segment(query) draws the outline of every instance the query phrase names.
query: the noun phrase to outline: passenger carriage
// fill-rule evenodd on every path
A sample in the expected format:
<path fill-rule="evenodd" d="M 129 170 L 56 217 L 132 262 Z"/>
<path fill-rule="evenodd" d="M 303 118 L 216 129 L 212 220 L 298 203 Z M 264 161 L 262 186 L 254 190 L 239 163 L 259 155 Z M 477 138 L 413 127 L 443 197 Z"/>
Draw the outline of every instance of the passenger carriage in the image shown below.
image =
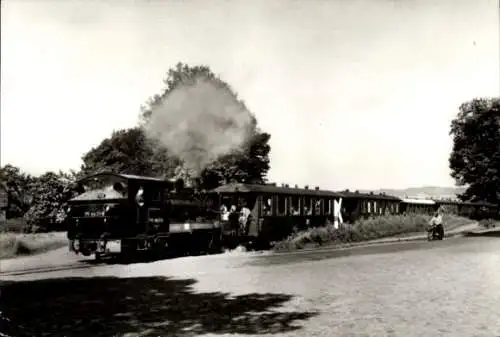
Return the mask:
<path fill-rule="evenodd" d="M 435 201 L 429 199 L 405 198 L 400 201 L 400 214 L 421 214 L 430 215 L 434 213 L 439 207 Z"/>
<path fill-rule="evenodd" d="M 255 242 L 259 245 L 267 245 L 272 242 L 283 239 L 293 232 L 307 227 L 324 225 L 328 222 L 334 222 L 334 208 L 341 196 L 337 193 L 316 188 L 312 189 L 306 188 L 292 187 L 286 184 L 280 187 L 275 184 L 252 184 L 232 183 L 215 188 L 211 193 L 217 195 L 216 199 L 220 206 L 224 205 L 229 210 L 233 204 L 239 210 L 241 204 L 245 203 L 251 212 L 246 227 L 238 232 L 238 223 L 234 221 L 228 221 L 222 225 L 224 236 L 236 236 L 243 240 Z"/>
<path fill-rule="evenodd" d="M 342 205 L 342 217 L 345 222 L 353 223 L 360 218 L 365 218 L 382 215 L 399 214 L 399 205 L 401 200 L 396 197 L 384 194 L 365 193 L 361 193 L 357 191 L 353 192 L 347 190 L 338 192 L 342 197 L 343 200 Z"/>
<path fill-rule="evenodd" d="M 490 203 L 482 202 L 464 202 L 456 200 L 446 200 L 440 199 L 442 200 L 433 200 L 448 213 L 454 214 L 465 217 L 468 217 L 475 220 L 488 219 L 498 219 L 498 206 Z"/>

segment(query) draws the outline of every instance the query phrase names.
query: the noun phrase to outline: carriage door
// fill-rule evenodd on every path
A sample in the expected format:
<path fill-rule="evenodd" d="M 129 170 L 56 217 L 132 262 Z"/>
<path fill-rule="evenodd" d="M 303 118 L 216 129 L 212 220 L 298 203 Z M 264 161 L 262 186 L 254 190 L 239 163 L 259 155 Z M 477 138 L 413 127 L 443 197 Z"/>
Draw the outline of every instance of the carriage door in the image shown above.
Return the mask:
<path fill-rule="evenodd" d="M 164 227 L 165 220 L 165 213 L 162 209 L 162 197 L 163 191 L 158 188 L 151 188 L 150 191 L 147 205 L 143 207 L 147 211 L 145 212 L 146 230 L 148 232 L 164 232 L 169 229 Z"/>

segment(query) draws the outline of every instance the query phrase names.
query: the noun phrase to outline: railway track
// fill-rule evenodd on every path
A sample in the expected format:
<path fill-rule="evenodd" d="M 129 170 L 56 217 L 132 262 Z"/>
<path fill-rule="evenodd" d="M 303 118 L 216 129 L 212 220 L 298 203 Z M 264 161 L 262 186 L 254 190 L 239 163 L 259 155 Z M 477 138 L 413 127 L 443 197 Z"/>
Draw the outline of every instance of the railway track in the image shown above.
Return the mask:
<path fill-rule="evenodd" d="M 85 269 L 92 268 L 99 265 L 80 264 L 73 264 L 60 266 L 42 267 L 30 268 L 15 270 L 4 272 L 0 272 L 0 278 L 3 277 L 19 276 L 33 274 L 47 273 L 60 271 L 71 270 Z"/>

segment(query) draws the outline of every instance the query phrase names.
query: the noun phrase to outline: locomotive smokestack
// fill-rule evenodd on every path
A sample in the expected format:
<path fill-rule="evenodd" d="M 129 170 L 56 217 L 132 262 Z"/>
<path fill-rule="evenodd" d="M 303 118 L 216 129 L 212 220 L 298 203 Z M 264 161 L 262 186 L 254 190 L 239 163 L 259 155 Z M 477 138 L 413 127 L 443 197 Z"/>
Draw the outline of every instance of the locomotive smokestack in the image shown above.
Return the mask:
<path fill-rule="evenodd" d="M 177 192 L 180 192 L 183 188 L 184 190 L 185 184 L 185 183 L 184 179 L 180 178 L 176 180 L 174 184 L 174 187 Z"/>

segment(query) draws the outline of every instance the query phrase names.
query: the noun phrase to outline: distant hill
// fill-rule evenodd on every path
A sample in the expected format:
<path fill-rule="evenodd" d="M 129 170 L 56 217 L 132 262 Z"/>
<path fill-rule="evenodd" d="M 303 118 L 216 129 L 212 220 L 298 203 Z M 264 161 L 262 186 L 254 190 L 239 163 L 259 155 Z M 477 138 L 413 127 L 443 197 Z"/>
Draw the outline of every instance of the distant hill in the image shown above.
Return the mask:
<path fill-rule="evenodd" d="M 403 189 L 390 189 L 368 190 L 359 191 L 361 192 L 385 193 L 386 194 L 391 195 L 402 198 L 406 197 L 417 197 L 440 198 L 450 198 L 455 199 L 457 194 L 460 194 L 464 192 L 466 188 L 464 187 L 445 187 L 428 186 L 424 187 L 418 187 Z"/>

